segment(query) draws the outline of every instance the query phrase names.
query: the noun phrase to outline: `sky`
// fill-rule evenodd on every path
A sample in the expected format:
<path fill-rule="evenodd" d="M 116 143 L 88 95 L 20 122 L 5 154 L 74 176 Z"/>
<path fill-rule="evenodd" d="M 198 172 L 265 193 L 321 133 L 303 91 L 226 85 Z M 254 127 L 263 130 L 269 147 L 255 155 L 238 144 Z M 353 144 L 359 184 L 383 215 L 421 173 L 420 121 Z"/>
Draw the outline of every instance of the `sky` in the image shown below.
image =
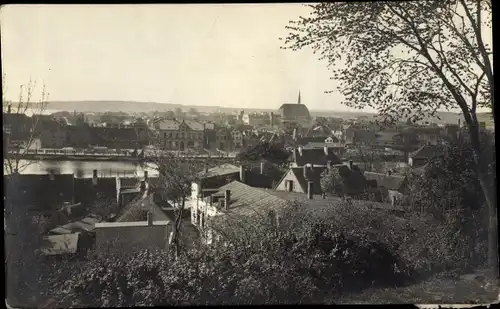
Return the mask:
<path fill-rule="evenodd" d="M 205 106 L 245 107 L 274 109 L 285 103 L 295 103 L 300 89 L 302 103 L 312 110 L 353 110 L 341 104 L 342 95 L 337 92 L 325 95 L 324 90 L 335 90 L 337 85 L 332 81 L 325 61 L 320 61 L 309 48 L 300 51 L 282 50 L 279 38 L 287 35 L 287 22 L 309 14 L 309 8 L 301 4 L 236 4 L 170 5 L 17 5 L 3 6 L 0 13 L 2 36 L 2 60 L 3 72 L 6 79 L 7 99 L 16 99 L 19 93 L 18 87 L 31 79 L 46 86 L 50 94 L 49 101 L 76 101 L 91 100 L 138 101 Z"/>

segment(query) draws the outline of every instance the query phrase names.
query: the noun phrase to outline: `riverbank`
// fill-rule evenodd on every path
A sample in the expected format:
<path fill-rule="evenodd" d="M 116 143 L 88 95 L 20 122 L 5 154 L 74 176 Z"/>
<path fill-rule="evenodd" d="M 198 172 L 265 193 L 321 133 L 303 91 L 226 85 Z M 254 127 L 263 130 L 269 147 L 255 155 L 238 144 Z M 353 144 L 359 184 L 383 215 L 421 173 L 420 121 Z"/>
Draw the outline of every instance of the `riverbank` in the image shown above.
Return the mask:
<path fill-rule="evenodd" d="M 144 161 L 136 157 L 128 156 L 101 156 L 79 155 L 52 155 L 30 154 L 24 154 L 20 157 L 24 160 L 37 161 L 95 161 L 124 162 L 139 163 L 140 161 Z M 15 157 L 12 155 L 7 155 L 7 159 L 12 159 Z"/>

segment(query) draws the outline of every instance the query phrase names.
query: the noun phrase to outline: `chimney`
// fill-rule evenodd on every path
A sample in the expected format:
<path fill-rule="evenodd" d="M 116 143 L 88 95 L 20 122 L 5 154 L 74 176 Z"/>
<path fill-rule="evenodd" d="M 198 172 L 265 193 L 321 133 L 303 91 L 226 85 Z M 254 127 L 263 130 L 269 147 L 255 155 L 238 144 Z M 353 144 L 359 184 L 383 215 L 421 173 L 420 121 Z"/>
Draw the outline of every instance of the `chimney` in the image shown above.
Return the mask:
<path fill-rule="evenodd" d="M 297 140 L 297 129 L 295 128 L 294 127 L 292 136 L 293 140 Z"/>
<path fill-rule="evenodd" d="M 328 151 L 328 147 L 326 146 L 324 146 L 324 150 L 325 156 L 328 156 L 329 152 Z"/>
<path fill-rule="evenodd" d="M 141 181 L 140 188 L 141 193 L 143 193 L 145 191 L 146 187 L 146 183 L 145 181 Z"/>
<path fill-rule="evenodd" d="M 349 160 L 349 169 L 351 169 L 352 171 L 353 165 L 353 161 L 351 160 Z"/>
<path fill-rule="evenodd" d="M 327 161 L 327 168 L 330 169 L 332 168 L 332 161 L 328 160 L 330 161 Z"/>
<path fill-rule="evenodd" d="M 93 170 L 93 174 L 92 183 L 95 187 L 96 186 L 98 182 L 98 177 L 97 170 Z"/>
<path fill-rule="evenodd" d="M 147 216 L 147 220 L 148 226 L 153 226 L 153 215 L 151 211 L 148 211 Z"/>
<path fill-rule="evenodd" d="M 49 174 L 49 178 L 51 181 L 55 180 L 55 178 L 54 171 L 52 170 L 50 170 Z"/>
<path fill-rule="evenodd" d="M 309 166 L 305 165 L 303 167 L 303 175 L 306 180 L 308 179 L 308 171 L 307 173 L 308 169 L 308 167 Z"/>
<path fill-rule="evenodd" d="M 458 121 L 458 125 L 460 129 L 461 126 L 461 119 L 459 118 Z"/>
<path fill-rule="evenodd" d="M 245 183 L 246 181 L 245 169 L 243 165 L 241 165 L 240 168 L 240 182 Z"/>
<path fill-rule="evenodd" d="M 387 172 L 387 176 L 388 174 L 390 176 L 392 173 L 391 169 L 390 171 L 389 169 Z"/>
<path fill-rule="evenodd" d="M 12 113 L 11 112 L 11 105 L 8 105 L 8 114 Z"/>
<path fill-rule="evenodd" d="M 144 172 L 144 180 L 147 181 L 148 179 L 148 172 L 146 169 Z"/>
<path fill-rule="evenodd" d="M 313 199 L 313 183 L 314 182 L 310 181 L 308 183 L 307 191 L 308 199 Z"/>
<path fill-rule="evenodd" d="M 300 146 L 298 147 L 298 151 L 299 153 L 301 157 L 302 155 L 302 146 Z"/>
<path fill-rule="evenodd" d="M 228 210 L 229 208 L 231 195 L 231 191 L 230 190 L 226 190 L 225 193 L 225 197 L 224 195 L 225 200 L 224 207 L 225 205 L 225 210 Z"/>
<path fill-rule="evenodd" d="M 213 206 L 213 203 L 214 199 L 213 195 L 210 195 L 209 198 L 209 205 L 212 206 Z"/>
<path fill-rule="evenodd" d="M 265 164 L 266 163 L 262 162 L 260 164 L 260 174 L 262 174 L 263 176 L 265 168 Z"/>

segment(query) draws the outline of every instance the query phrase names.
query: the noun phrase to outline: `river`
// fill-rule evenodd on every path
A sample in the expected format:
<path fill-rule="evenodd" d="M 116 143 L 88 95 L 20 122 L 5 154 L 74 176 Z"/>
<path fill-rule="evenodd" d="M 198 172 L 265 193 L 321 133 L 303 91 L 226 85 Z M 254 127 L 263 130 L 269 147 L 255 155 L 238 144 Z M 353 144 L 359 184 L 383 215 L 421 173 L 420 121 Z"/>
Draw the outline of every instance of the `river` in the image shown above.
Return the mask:
<path fill-rule="evenodd" d="M 21 170 L 21 174 L 46 174 L 52 171 L 57 174 L 75 174 L 75 176 L 81 178 L 92 177 L 93 173 L 93 170 L 98 170 L 98 177 L 133 176 L 142 176 L 147 169 L 149 175 L 157 175 L 157 171 L 153 169 L 150 165 L 142 165 L 138 163 L 130 162 L 119 162 L 97 161 L 35 161 L 21 160 L 20 166 L 28 165 Z"/>

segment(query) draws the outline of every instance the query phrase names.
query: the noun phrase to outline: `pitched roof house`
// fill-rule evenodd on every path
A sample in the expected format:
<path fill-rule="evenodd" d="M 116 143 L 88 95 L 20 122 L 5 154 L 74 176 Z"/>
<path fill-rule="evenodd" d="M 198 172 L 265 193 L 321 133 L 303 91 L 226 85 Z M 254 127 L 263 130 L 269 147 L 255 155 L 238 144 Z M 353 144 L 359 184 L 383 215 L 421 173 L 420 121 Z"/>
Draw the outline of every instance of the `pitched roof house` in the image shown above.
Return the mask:
<path fill-rule="evenodd" d="M 307 164 L 315 165 L 326 166 L 329 160 L 333 164 L 340 164 L 342 163 L 338 156 L 334 152 L 333 150 L 327 147 L 319 148 L 314 148 L 306 149 L 299 147 L 294 149 L 293 154 L 293 162 L 295 166 L 300 167 Z"/>
<path fill-rule="evenodd" d="M 409 155 L 409 161 L 408 163 L 411 167 L 416 168 L 420 167 L 424 165 L 430 161 L 433 158 L 437 157 L 442 156 L 442 154 L 439 150 L 437 146 L 431 144 L 428 144 L 421 146 L 418 150 Z"/>
<path fill-rule="evenodd" d="M 399 203 L 403 201 L 404 197 L 407 192 L 408 188 L 408 179 L 403 175 L 386 174 L 370 172 L 364 172 L 366 179 L 376 182 L 378 188 L 382 189 L 383 195 L 383 199 L 393 204 Z"/>

